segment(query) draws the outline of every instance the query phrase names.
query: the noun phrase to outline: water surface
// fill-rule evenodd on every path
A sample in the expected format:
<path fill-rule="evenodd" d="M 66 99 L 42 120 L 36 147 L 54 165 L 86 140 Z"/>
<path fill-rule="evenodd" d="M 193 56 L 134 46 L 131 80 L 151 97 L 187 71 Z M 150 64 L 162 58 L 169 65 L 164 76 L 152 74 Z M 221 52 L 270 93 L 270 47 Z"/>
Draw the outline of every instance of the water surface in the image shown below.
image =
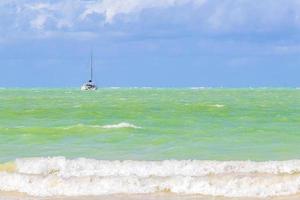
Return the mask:
<path fill-rule="evenodd" d="M 0 163 L 24 157 L 64 156 L 68 158 L 86 157 L 101 160 L 164 160 L 168 159 L 227 160 L 250 160 L 259 161 L 300 159 L 300 90 L 294 89 L 155 89 L 148 88 L 144 89 L 133 88 L 121 89 L 107 89 L 90 92 L 85 92 L 74 89 L 0 89 Z"/>

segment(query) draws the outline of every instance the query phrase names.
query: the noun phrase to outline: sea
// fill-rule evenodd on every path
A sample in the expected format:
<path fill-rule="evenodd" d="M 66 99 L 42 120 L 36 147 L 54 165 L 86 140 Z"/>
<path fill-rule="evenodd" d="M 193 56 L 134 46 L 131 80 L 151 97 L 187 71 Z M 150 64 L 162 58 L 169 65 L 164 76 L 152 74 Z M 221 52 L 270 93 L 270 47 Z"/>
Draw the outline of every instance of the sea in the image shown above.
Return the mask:
<path fill-rule="evenodd" d="M 157 194 L 165 193 L 179 195 L 205 195 L 213 197 L 249 197 L 266 198 L 299 194 L 300 190 L 300 90 L 293 88 L 244 88 L 236 89 L 214 88 L 101 88 L 96 91 L 80 91 L 76 89 L 9 89 L 1 88 L 0 93 L 0 164 L 0 192 L 19 192 L 33 197 L 76 196 L 90 196 L 124 194 Z"/>

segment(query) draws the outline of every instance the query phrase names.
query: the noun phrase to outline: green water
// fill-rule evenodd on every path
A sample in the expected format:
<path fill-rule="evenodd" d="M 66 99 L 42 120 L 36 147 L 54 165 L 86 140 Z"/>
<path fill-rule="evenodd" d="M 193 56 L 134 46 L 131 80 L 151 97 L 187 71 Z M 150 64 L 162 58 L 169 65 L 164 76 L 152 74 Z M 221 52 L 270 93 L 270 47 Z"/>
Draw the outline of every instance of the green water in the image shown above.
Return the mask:
<path fill-rule="evenodd" d="M 292 89 L 206 89 L 202 90 L 184 89 L 101 89 L 95 92 L 84 92 L 76 90 L 58 89 L 23 90 L 0 89 L 0 163 L 22 157 L 51 156 L 65 156 L 69 158 L 83 157 L 114 160 L 116 159 L 147 160 L 182 159 L 221 160 L 277 160 L 300 159 L 300 90 Z M 141 128 L 104 128 L 105 125 L 116 125 L 123 122 L 134 125 Z"/>

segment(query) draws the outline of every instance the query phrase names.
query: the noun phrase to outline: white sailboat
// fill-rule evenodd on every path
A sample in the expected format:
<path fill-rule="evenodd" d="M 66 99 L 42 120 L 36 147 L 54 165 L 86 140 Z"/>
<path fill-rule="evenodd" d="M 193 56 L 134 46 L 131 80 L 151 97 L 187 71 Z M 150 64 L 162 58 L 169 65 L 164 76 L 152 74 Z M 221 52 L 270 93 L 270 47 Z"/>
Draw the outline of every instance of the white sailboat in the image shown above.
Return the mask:
<path fill-rule="evenodd" d="M 91 54 L 90 67 L 90 80 L 86 83 L 85 83 L 81 86 L 81 90 L 85 91 L 92 90 L 97 90 L 97 87 L 95 83 L 93 83 L 93 54 Z"/>

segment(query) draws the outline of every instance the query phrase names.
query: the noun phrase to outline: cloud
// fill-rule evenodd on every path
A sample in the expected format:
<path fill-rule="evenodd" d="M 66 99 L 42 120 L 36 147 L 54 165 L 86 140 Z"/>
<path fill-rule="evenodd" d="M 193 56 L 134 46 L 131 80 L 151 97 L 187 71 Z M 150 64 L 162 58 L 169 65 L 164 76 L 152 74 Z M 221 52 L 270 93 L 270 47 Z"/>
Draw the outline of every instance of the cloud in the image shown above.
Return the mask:
<path fill-rule="evenodd" d="M 154 0 L 144 0 L 142 1 L 138 0 L 105 0 L 101 1 L 98 1 L 94 3 L 87 5 L 87 7 L 83 14 L 81 15 L 81 19 L 84 19 L 90 15 L 95 13 L 98 14 L 105 16 L 105 21 L 108 23 L 112 23 L 114 19 L 117 15 L 122 15 L 120 14 L 126 15 L 134 13 L 139 13 L 144 10 L 149 9 L 165 8 L 179 6 L 190 3 L 200 6 L 201 4 L 205 3 L 206 0 Z"/>
<path fill-rule="evenodd" d="M 123 17 L 133 15 L 137 16 L 141 13 L 146 10 L 166 9 L 189 5 L 197 7 L 202 5 L 206 0 L 142 0 L 54 0 L 50 1 L 40 0 L 2 0 L 0 3 L 0 37 L 4 35 L 10 35 L 9 32 L 13 35 L 18 35 L 22 38 L 30 34 L 30 38 L 35 35 L 39 38 L 44 32 L 44 38 L 53 36 L 47 33 L 60 33 L 67 32 L 69 35 L 72 31 L 74 35 L 84 33 L 103 34 L 103 32 L 107 31 L 103 25 L 108 24 L 115 25 L 115 18 L 120 17 L 121 24 Z M 118 33 L 122 32 L 125 35 L 123 30 L 119 30 L 115 29 L 114 32 Z M 108 30 L 108 32 L 113 33 L 113 31 Z M 120 34 L 111 34 L 115 36 Z"/>
<path fill-rule="evenodd" d="M 284 27 L 291 28 L 297 28 L 300 24 L 300 2 L 297 0 L 265 0 L 261 1 L 257 0 L 225 0 L 221 1 L 212 1 L 209 7 L 208 12 L 207 19 L 207 23 L 209 27 L 215 30 L 230 31 L 242 31 L 242 29 L 245 31 L 253 30 L 258 31 L 267 31 L 271 30 L 280 29 Z"/>
<path fill-rule="evenodd" d="M 300 29 L 300 4 L 299 0 L 203 0 L 50 0 L 0 0 L 0 37 L 12 33 L 25 33 L 33 35 L 52 32 L 61 33 L 65 32 L 72 33 L 90 33 L 102 35 L 105 31 L 128 32 L 132 33 L 131 35 L 148 33 L 147 35 L 155 32 L 155 35 L 162 33 L 174 32 L 174 30 L 186 33 L 207 34 L 224 34 L 257 33 L 294 32 L 298 33 Z"/>
<path fill-rule="evenodd" d="M 3 10 L 14 9 L 16 24 L 20 18 L 25 19 L 30 22 L 31 28 L 40 30 L 46 28 L 45 24 L 50 21 L 50 24 L 55 25 L 57 29 L 68 27 L 70 28 L 81 23 L 94 14 L 100 15 L 104 17 L 105 23 L 113 23 L 115 18 L 120 15 L 125 15 L 138 14 L 149 9 L 164 9 L 183 6 L 188 4 L 192 6 L 200 6 L 206 2 L 206 0 L 141 0 L 89 0 L 55 0 L 51 1 L 33 0 L 22 0 L 18 1 L 10 0 L 3 0 L 0 4 L 0 11 Z M 101 19 L 102 18 L 98 18 L 98 24 Z"/>
<path fill-rule="evenodd" d="M 34 19 L 30 21 L 31 27 L 35 28 L 36 29 L 43 29 L 45 24 L 47 20 L 47 16 L 45 15 L 40 15 L 38 16 Z"/>
<path fill-rule="evenodd" d="M 36 2 L 38 3 L 26 3 L 24 6 L 23 12 L 27 13 L 27 16 L 30 16 L 30 23 L 33 28 L 40 30 L 46 28 L 45 25 L 48 21 L 51 28 L 59 29 L 66 28 L 71 28 L 77 22 L 77 18 L 80 12 L 80 9 L 83 9 L 83 5 L 80 4 L 80 1 L 72 0 L 74 1 L 66 0 L 56 2 L 48 3 Z"/>

